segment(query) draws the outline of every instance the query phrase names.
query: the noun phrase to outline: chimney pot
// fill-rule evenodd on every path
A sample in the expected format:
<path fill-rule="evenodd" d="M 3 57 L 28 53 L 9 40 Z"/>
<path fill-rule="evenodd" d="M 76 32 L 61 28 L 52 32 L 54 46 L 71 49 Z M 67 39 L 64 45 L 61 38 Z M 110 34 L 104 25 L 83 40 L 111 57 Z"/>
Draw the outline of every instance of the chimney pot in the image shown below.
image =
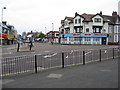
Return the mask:
<path fill-rule="evenodd" d="M 117 12 L 115 11 L 113 11 L 112 16 L 117 16 Z"/>
<path fill-rule="evenodd" d="M 8 23 L 6 21 L 2 21 L 2 24 L 6 25 Z"/>
<path fill-rule="evenodd" d="M 76 12 L 75 15 L 76 16 L 79 14 Z"/>
<path fill-rule="evenodd" d="M 101 16 L 102 15 L 102 11 L 100 11 Z"/>

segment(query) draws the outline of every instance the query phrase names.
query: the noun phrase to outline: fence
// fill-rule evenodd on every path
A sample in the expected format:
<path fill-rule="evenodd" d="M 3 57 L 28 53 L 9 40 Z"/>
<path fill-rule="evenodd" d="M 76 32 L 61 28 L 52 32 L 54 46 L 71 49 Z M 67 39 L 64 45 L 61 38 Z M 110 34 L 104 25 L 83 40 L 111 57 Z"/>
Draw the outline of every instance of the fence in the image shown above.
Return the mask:
<path fill-rule="evenodd" d="M 53 53 L 46 54 L 42 55 L 24 56 L 19 57 L 3 58 L 2 59 L 2 75 L 0 75 L 0 76 L 4 76 L 20 74 L 30 72 L 36 73 L 40 71 L 54 68 L 62 68 L 70 66 L 79 65 L 83 64 L 84 65 L 88 63 L 99 61 L 100 62 L 104 60 L 114 59 L 115 58 L 119 57 L 120 48 L 110 48 L 108 49 L 94 50 L 80 51 L 76 51 L 72 50 L 71 52 Z"/>

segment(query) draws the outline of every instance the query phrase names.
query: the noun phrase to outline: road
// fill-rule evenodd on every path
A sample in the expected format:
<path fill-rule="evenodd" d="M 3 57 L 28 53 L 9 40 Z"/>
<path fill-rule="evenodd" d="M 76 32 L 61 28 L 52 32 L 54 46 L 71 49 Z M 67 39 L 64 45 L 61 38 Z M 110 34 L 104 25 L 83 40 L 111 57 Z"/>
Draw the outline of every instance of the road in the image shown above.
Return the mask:
<path fill-rule="evenodd" d="M 97 61 L 100 59 L 100 49 L 104 49 L 101 52 L 102 60 L 103 58 L 105 59 L 112 58 L 113 54 L 113 49 L 111 48 L 115 48 L 119 46 L 104 46 L 98 45 L 100 46 L 92 45 L 62 45 L 56 44 L 52 45 L 47 43 L 35 43 L 33 48 L 32 51 L 29 51 L 29 48 L 21 48 L 21 50 L 20 52 L 16 52 L 16 50 L 12 50 L 8 49 L 11 53 L 5 54 L 3 54 L 2 62 L 3 76 L 9 75 L 22 73 L 29 72 L 34 72 L 35 66 L 35 55 L 38 55 L 36 56 L 37 60 L 37 70 L 43 70 L 52 68 L 61 67 L 62 59 L 61 52 L 64 52 L 64 61 L 65 66 L 70 66 L 74 64 L 82 64 L 83 62 L 83 49 L 85 52 L 85 59 L 87 63 L 91 62 L 92 60 Z M 114 55 L 118 56 L 118 49 L 116 49 L 114 53 Z"/>
<path fill-rule="evenodd" d="M 22 75 L 18 76 L 17 75 L 13 77 L 9 77 L 5 79 L 3 79 L 3 84 L 2 82 L 3 88 L 11 88 L 11 89 L 12 90 L 12 88 L 21 88 L 21 89 L 28 88 L 36 88 L 34 89 L 41 88 L 92 88 L 92 90 L 96 89 L 97 88 L 105 88 L 104 90 L 107 90 L 105 89 L 109 88 L 109 90 L 117 90 L 114 88 L 118 88 L 118 59 L 111 59 L 106 61 L 93 63 L 85 65 L 76 66 L 72 67 L 68 67 L 63 69 L 50 70 L 45 72 L 40 72 L 36 74 L 31 74 L 23 76 Z"/>
<path fill-rule="evenodd" d="M 7 49 L 5 48 L 3 48 L 3 52 L 2 57 L 11 57 L 14 56 L 12 57 L 17 56 L 25 55 L 29 55 L 33 54 L 31 55 L 36 54 L 46 54 L 51 52 L 55 53 L 64 52 L 69 52 L 73 50 L 78 51 L 89 50 L 104 49 L 111 48 L 115 48 L 119 46 L 115 46 L 103 45 L 66 45 L 54 44 L 52 45 L 48 43 L 35 43 L 33 49 L 32 47 L 32 51 L 29 51 L 29 47 L 23 48 L 20 49 L 20 52 L 17 52 L 17 49 L 12 49 L 15 48 L 16 48 L 18 47 L 13 45 L 12 47 L 14 47 L 11 49 L 10 50 L 11 47 L 7 47 Z"/>

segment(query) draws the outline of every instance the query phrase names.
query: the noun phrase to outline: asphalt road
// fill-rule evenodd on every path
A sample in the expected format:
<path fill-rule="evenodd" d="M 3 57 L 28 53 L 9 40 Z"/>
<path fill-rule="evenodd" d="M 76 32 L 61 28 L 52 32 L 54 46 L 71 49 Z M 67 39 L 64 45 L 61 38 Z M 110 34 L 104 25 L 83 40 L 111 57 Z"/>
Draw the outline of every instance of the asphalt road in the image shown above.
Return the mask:
<path fill-rule="evenodd" d="M 65 69 L 50 70 L 46 72 L 40 72 L 36 74 L 32 74 L 25 76 L 14 76 L 13 78 L 9 78 L 3 79 L 3 88 L 118 88 L 118 59 L 112 59 L 110 60 L 99 62 L 83 65 L 71 67 L 63 68 Z"/>
<path fill-rule="evenodd" d="M 82 51 L 85 50 L 85 58 L 86 62 L 91 62 L 93 60 L 99 60 L 100 58 L 100 49 L 104 49 L 101 52 L 102 59 L 103 58 L 112 58 L 113 55 L 112 50 L 114 49 L 111 49 L 118 46 L 106 46 L 86 45 L 85 46 L 81 45 L 61 45 L 55 44 L 53 45 L 45 43 L 36 43 L 34 47 L 33 48 L 34 51 L 29 52 L 26 48 L 23 48 L 22 51 L 15 53 L 15 51 L 14 51 L 10 54 L 3 54 L 2 65 L 3 72 L 3 76 L 12 74 L 16 74 L 28 72 L 34 72 L 35 66 L 35 56 L 37 53 L 37 70 L 43 70 L 52 68 L 61 67 L 62 60 L 61 53 L 62 52 L 64 51 L 64 62 L 66 66 L 72 65 L 75 64 L 79 64 L 83 63 L 83 56 Z M 116 49 L 114 55 L 118 56 L 118 52 Z M 7 50 L 10 51 L 10 49 Z M 44 55 L 41 55 L 42 54 Z"/>
<path fill-rule="evenodd" d="M 29 51 L 29 47 L 26 47 L 26 49 L 23 45 L 24 48 L 20 48 L 20 52 L 17 52 L 17 49 L 12 49 L 14 48 L 10 49 L 8 48 L 12 48 L 7 46 L 7 48 L 4 47 L 3 51 L 1 52 L 3 52 L 2 57 L 10 57 L 19 56 L 26 55 L 41 54 L 54 53 L 67 52 L 71 52 L 73 50 L 81 51 L 86 50 L 93 50 L 102 49 L 115 48 L 119 46 L 115 46 L 111 45 L 113 46 L 107 45 L 67 45 L 53 44 L 54 45 L 47 43 L 36 43 L 38 42 L 34 43 L 34 48 L 33 46 L 32 51 Z M 13 45 L 12 47 L 14 47 Z"/>

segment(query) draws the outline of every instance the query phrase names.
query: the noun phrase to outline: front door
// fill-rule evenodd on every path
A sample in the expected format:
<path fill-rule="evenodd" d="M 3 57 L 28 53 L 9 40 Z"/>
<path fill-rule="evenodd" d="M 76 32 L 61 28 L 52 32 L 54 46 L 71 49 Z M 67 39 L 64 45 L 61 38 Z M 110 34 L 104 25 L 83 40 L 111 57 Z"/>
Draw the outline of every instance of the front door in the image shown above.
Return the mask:
<path fill-rule="evenodd" d="M 104 36 L 102 39 L 102 45 L 106 45 L 106 38 Z"/>

